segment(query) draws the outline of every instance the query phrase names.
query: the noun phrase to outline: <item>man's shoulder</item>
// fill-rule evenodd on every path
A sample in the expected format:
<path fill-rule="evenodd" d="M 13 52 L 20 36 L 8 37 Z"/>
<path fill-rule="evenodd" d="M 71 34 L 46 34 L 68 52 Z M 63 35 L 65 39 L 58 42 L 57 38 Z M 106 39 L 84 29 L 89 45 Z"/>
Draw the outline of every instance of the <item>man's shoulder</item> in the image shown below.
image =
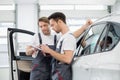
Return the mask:
<path fill-rule="evenodd" d="M 73 34 L 74 33 L 69 33 L 64 37 L 69 38 L 75 38 Z"/>

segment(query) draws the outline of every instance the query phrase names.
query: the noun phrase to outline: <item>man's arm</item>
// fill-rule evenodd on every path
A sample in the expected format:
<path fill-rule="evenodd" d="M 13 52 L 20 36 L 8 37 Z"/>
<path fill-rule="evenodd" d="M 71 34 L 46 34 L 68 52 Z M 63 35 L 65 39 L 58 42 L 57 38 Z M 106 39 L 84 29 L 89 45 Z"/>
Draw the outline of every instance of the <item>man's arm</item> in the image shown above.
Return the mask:
<path fill-rule="evenodd" d="M 64 53 L 64 54 L 57 53 L 56 51 L 51 50 L 50 53 L 52 57 L 53 55 L 53 57 L 61 62 L 63 62 L 69 64 L 71 63 L 73 56 L 73 51 L 69 50 L 65 50 Z"/>
<path fill-rule="evenodd" d="M 49 54 L 55 58 L 56 59 L 60 61 L 61 62 L 69 64 L 71 63 L 73 56 L 73 51 L 69 50 L 64 50 L 64 54 L 59 53 L 51 49 L 46 45 L 41 45 L 41 48 L 43 52 Z"/>
<path fill-rule="evenodd" d="M 73 33 L 74 37 L 77 38 L 85 31 L 88 27 L 89 26 L 93 23 L 89 18 L 84 25 L 80 28 L 74 32 Z"/>

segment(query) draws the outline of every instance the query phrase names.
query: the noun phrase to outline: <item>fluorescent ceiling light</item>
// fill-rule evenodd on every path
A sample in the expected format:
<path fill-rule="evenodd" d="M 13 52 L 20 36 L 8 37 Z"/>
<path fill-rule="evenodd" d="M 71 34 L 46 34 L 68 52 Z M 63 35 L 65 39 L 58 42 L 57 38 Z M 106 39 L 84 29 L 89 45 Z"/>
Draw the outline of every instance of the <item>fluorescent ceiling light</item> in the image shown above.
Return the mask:
<path fill-rule="evenodd" d="M 40 5 L 40 10 L 106 10 L 107 8 L 107 6 L 101 5 Z"/>
<path fill-rule="evenodd" d="M 13 5 L 0 5 L 0 10 L 15 10 L 15 6 Z"/>
<path fill-rule="evenodd" d="M 78 10 L 106 10 L 107 8 L 107 6 L 101 5 L 75 5 L 75 9 Z"/>
<path fill-rule="evenodd" d="M 74 6 L 72 5 L 40 5 L 40 10 L 73 10 L 74 8 Z"/>
<path fill-rule="evenodd" d="M 39 4 L 44 4 L 45 5 L 50 4 L 48 5 L 53 4 L 51 5 L 55 4 L 60 5 L 65 4 L 63 5 L 68 5 L 71 4 L 69 5 L 73 4 L 72 5 L 76 4 L 81 5 L 87 5 L 85 4 L 90 5 L 114 5 L 116 1 L 120 1 L 118 0 L 38 0 L 39 2 Z"/>
<path fill-rule="evenodd" d="M 0 23 L 2 26 L 9 26 L 14 25 L 14 23 L 10 23 L 6 22 L 8 23 Z"/>

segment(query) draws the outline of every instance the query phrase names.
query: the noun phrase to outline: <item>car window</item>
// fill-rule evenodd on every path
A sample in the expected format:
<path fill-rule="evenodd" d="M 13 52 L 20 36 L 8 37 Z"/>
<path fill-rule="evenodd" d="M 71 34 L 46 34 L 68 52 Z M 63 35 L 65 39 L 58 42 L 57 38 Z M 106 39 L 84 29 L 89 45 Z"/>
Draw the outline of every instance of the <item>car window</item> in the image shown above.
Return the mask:
<path fill-rule="evenodd" d="M 120 39 L 120 31 L 119 33 L 120 29 L 120 24 L 118 23 L 110 23 L 109 31 L 108 32 L 108 36 L 112 37 L 111 38 L 111 43 L 108 47 L 106 46 L 107 47 L 106 51 L 109 50 L 111 50 L 116 46 Z"/>
<path fill-rule="evenodd" d="M 105 40 L 107 39 L 105 38 L 108 28 L 109 25 L 107 24 L 104 30 L 101 34 L 101 35 L 97 43 L 96 47 L 95 52 L 100 52 L 104 51 L 105 46 L 106 42 Z"/>
<path fill-rule="evenodd" d="M 96 52 L 102 52 L 112 50 L 117 44 L 120 38 L 120 33 L 117 31 L 120 31 L 120 25 L 119 27 L 120 24 L 118 23 L 110 23 L 112 22 L 108 23 L 107 29 L 103 32 L 98 43 L 96 50 Z"/>
<path fill-rule="evenodd" d="M 120 29 L 120 25 L 119 23 L 111 22 L 105 22 L 107 23 L 103 22 L 105 23 L 100 23 L 92 26 L 86 33 L 87 34 L 84 34 L 82 39 L 81 42 L 76 50 L 76 54 L 79 56 L 83 55 L 87 55 L 95 53 L 100 53 L 105 51 L 109 51 L 113 49 L 118 43 L 120 39 L 120 31 L 119 33 Z"/>
<path fill-rule="evenodd" d="M 21 55 L 20 52 L 26 52 L 26 46 L 31 44 L 31 41 L 33 36 L 32 36 L 28 34 L 20 33 L 17 32 L 13 34 L 13 40 L 14 44 L 13 42 L 15 53 L 16 56 L 20 56 Z"/>
<path fill-rule="evenodd" d="M 76 51 L 80 54 L 78 55 L 86 55 L 94 53 L 95 48 L 100 36 L 105 28 L 106 24 L 107 23 L 100 23 L 102 24 L 97 24 L 92 26 L 85 35 L 81 42 L 81 44 L 79 46 Z"/>

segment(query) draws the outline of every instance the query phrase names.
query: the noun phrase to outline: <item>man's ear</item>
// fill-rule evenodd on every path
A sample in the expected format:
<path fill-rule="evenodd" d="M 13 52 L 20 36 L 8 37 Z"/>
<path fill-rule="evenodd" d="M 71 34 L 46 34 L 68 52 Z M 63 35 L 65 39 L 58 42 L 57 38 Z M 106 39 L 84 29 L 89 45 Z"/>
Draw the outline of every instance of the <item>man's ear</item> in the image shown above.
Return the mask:
<path fill-rule="evenodd" d="M 59 19 L 58 22 L 59 23 L 61 24 L 62 22 L 63 21 Z"/>

